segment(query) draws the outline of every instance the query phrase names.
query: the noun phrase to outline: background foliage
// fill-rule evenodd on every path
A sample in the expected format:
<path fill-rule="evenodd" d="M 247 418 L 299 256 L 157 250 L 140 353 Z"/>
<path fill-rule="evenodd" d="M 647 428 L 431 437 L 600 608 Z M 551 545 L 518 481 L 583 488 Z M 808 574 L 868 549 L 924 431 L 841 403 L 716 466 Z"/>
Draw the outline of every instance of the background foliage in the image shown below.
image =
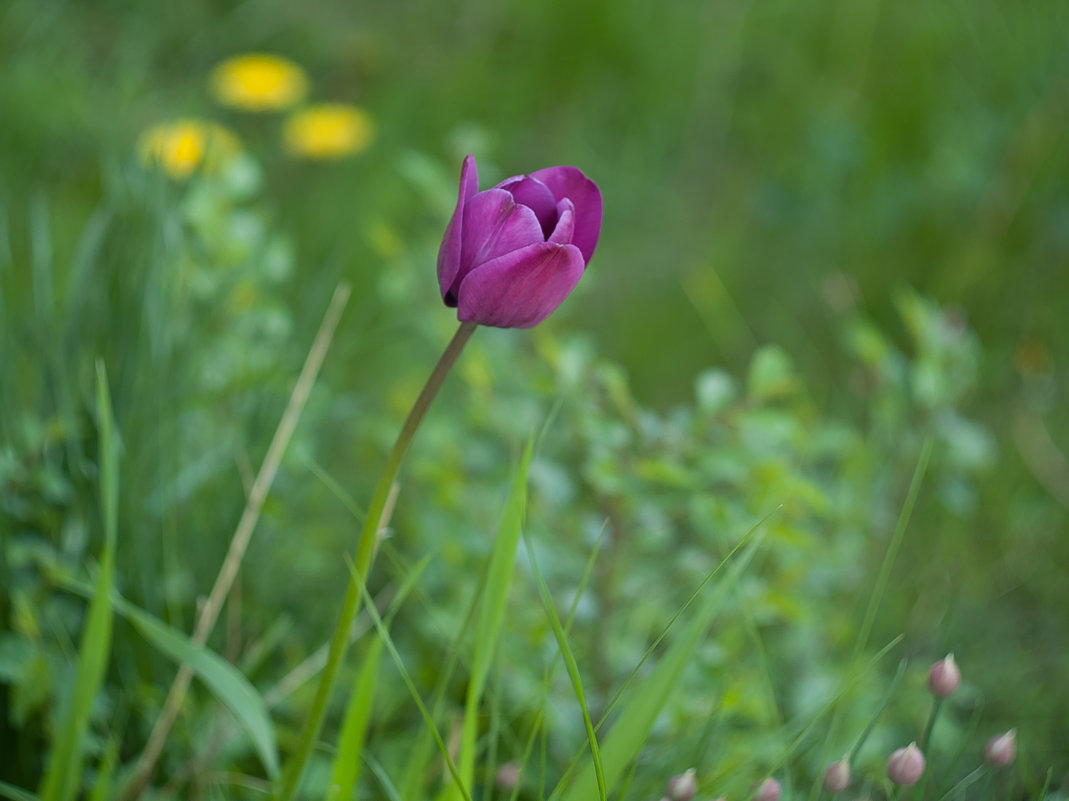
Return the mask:
<path fill-rule="evenodd" d="M 463 153 L 477 151 L 484 182 L 556 163 L 578 164 L 603 187 L 607 214 L 598 253 L 575 295 L 534 332 L 479 331 L 415 443 L 372 594 L 390 593 L 425 553 L 433 557 L 391 631 L 420 690 L 433 695 L 445 653 L 462 661 L 443 686 L 439 725 L 448 732 L 465 698 L 465 620 L 523 443 L 542 430 L 531 472 L 527 528 L 561 610 L 573 602 L 590 553 L 599 550 L 570 635 L 595 714 L 604 712 L 651 642 L 713 566 L 765 515 L 764 544 L 691 659 L 636 768 L 627 797 L 655 796 L 667 775 L 696 764 L 711 793 L 741 796 L 765 772 L 787 770 L 800 795 L 872 718 L 902 657 L 911 663 L 861 758 L 876 776 L 888 751 L 916 737 L 928 709 L 922 681 L 927 664 L 953 650 L 967 683 L 941 721 L 934 747 L 951 754 L 1016 725 L 1023 755 L 1016 779 L 1035 798 L 1050 766 L 1055 789 L 1069 767 L 1066 591 L 1069 421 L 1058 357 L 1069 344 L 1063 313 L 1069 256 L 1066 4 L 818 2 L 484 2 L 301 6 L 276 2 L 149 4 L 9 0 L 0 10 L 0 736 L 0 780 L 36 788 L 71 680 L 87 607 L 63 578 L 93 576 L 102 548 L 95 360 L 106 363 L 121 450 L 116 586 L 131 603 L 187 633 L 213 577 L 324 308 L 339 279 L 352 284 L 353 297 L 274 486 L 242 572 L 237 604 L 211 641 L 269 699 L 284 752 L 308 704 L 308 685 L 284 693 L 276 685 L 329 635 L 358 518 L 344 496 L 363 501 L 406 410 L 455 323 L 438 301 L 432 266 Z M 523 558 L 488 694 L 481 782 L 520 752 L 535 717 L 546 715 L 546 781 L 551 788 L 586 737 L 564 672 L 541 690 L 554 643 Z M 371 149 L 345 160 L 312 164 L 283 155 L 278 115 L 246 115 L 213 106 L 205 85 L 211 67 L 234 52 L 283 53 L 309 71 L 312 99 L 359 103 L 379 130 Z M 173 662 L 117 618 L 109 671 L 92 713 L 87 762 L 96 767 L 113 745 L 120 769 L 136 758 L 174 673 Z M 247 743 L 223 748 L 229 720 L 209 691 L 195 686 L 159 771 L 178 793 L 219 793 L 227 771 L 259 772 Z M 238 134 L 246 151 L 225 170 L 175 182 L 138 161 L 137 136 L 163 119 L 214 118 Z M 903 638 L 840 703 L 834 723 L 780 757 L 847 675 L 865 608 L 925 440 L 933 442 L 931 462 L 864 654 Z M 382 678 L 367 749 L 384 776 L 403 776 L 419 719 L 401 682 Z M 384 793 L 373 770 L 361 777 L 372 795 Z"/>

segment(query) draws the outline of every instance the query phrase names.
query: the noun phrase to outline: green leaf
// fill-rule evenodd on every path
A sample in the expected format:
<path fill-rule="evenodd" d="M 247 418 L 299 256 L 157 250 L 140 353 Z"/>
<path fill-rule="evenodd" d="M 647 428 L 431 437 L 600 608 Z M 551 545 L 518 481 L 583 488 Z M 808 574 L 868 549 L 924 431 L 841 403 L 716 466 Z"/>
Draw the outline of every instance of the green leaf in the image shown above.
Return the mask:
<path fill-rule="evenodd" d="M 382 639 L 376 636 L 368 648 L 350 698 L 333 765 L 331 780 L 326 795 L 327 801 L 352 798 L 359 774 L 362 754 L 373 703 L 378 667 L 383 647 Z"/>
<path fill-rule="evenodd" d="M 273 727 L 263 698 L 238 670 L 215 652 L 191 642 L 188 637 L 118 596 L 113 594 L 112 604 L 116 611 L 128 620 L 148 640 L 159 650 L 181 664 L 187 664 L 209 688 L 231 711 L 249 736 L 257 753 L 269 776 L 273 778 L 278 774 L 279 758 Z"/>
<path fill-rule="evenodd" d="M 217 698 L 229 708 L 248 735 L 269 776 L 277 776 L 279 764 L 278 751 L 273 728 L 264 700 L 239 670 L 212 650 L 193 644 L 187 635 L 166 624 L 129 602 L 113 591 L 111 595 L 111 608 L 127 620 L 156 648 L 179 664 L 186 663 Z M 89 595 L 91 591 L 85 584 L 72 578 L 59 576 L 57 581 L 69 590 L 82 595 Z"/>
<path fill-rule="evenodd" d="M 352 798 L 360 770 L 363 748 L 373 705 L 378 666 L 383 648 L 382 638 L 376 634 L 366 654 L 351 695 L 339 740 L 330 783 L 326 795 L 327 800 Z M 430 561 L 429 553 L 409 572 L 394 598 L 387 619 L 387 625 L 401 605 Z"/>
<path fill-rule="evenodd" d="M 14 801 L 39 801 L 38 796 L 9 784 L 0 781 L 0 797 Z"/>
<path fill-rule="evenodd" d="M 72 696 L 69 700 L 40 790 L 42 801 L 70 801 L 79 790 L 82 772 L 84 741 L 94 700 L 103 682 L 109 659 L 112 629 L 112 611 L 109 603 L 114 569 L 118 489 L 117 454 L 111 406 L 103 362 L 97 362 L 96 385 L 100 459 L 100 488 L 105 540 L 100 570 L 92 595 L 79 652 L 78 667 Z"/>
<path fill-rule="evenodd" d="M 751 397 L 760 400 L 767 400 L 795 392 L 799 388 L 790 357 L 785 350 L 775 345 L 766 345 L 756 352 L 751 362 L 747 381 L 748 391 Z"/>

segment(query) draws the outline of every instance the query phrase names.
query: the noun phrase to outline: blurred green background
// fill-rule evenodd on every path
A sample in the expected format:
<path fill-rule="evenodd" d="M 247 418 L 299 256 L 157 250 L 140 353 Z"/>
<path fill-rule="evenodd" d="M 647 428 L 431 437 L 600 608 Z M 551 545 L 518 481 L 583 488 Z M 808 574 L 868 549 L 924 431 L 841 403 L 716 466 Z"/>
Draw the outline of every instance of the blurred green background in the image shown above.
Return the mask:
<path fill-rule="evenodd" d="M 119 587 L 129 599 L 188 631 L 244 502 L 240 476 L 256 470 L 335 284 L 348 280 L 354 295 L 270 500 L 243 573 L 243 638 L 269 653 L 247 671 L 265 687 L 327 637 L 355 525 L 321 476 L 325 472 L 362 503 L 402 417 L 454 325 L 438 298 L 433 265 L 464 153 L 476 152 L 483 184 L 553 164 L 576 164 L 600 184 L 606 203 L 601 245 L 576 293 L 536 332 L 480 331 L 417 443 L 396 520 L 397 566 L 440 551 L 426 591 L 438 613 L 413 619 L 399 639 L 429 689 L 493 530 L 511 466 L 527 434 L 555 414 L 533 473 L 532 528 L 544 542 L 569 542 L 544 568 L 567 600 L 604 521 L 610 530 L 582 647 L 602 704 L 710 565 L 694 554 L 718 554 L 779 503 L 789 510 L 735 615 L 740 627 L 712 644 L 655 743 L 678 772 L 697 760 L 709 774 L 756 763 L 768 771 L 791 721 L 840 679 L 923 441 L 934 442 L 932 462 L 867 650 L 906 635 L 840 725 L 862 727 L 902 656 L 915 699 L 892 707 L 881 745 L 898 747 L 923 723 L 922 678 L 928 664 L 953 650 L 968 684 L 945 748 L 1017 726 L 1022 746 L 1020 780 L 1034 798 L 1050 766 L 1056 788 L 1069 767 L 1069 594 L 1066 590 L 1069 420 L 1059 359 L 1069 345 L 1069 46 L 1069 4 L 850 0 L 673 2 L 401 2 L 392 4 L 7 0 L 0 9 L 0 488 L 4 549 L 0 670 L 12 757 L 0 777 L 32 787 L 83 605 L 51 584 L 49 570 L 84 570 L 100 543 L 94 497 L 93 359 L 107 362 L 123 444 Z M 206 78 L 220 60 L 248 51 L 282 54 L 308 71 L 310 100 L 355 103 L 372 115 L 378 132 L 370 149 L 346 159 L 313 164 L 282 153 L 279 114 L 241 114 L 212 103 Z M 248 155 L 239 174 L 174 181 L 140 165 L 136 142 L 149 126 L 184 116 L 216 120 L 238 135 Z M 122 761 L 135 758 L 174 669 L 130 633 L 117 634 L 107 702 L 94 716 L 97 734 L 118 732 Z M 421 725 L 398 688 L 377 724 L 383 765 L 404 765 L 404 732 Z M 205 692 L 164 767 L 182 766 L 212 699 Z M 498 689 L 520 725 L 534 702 L 520 679 Z M 583 741 L 573 712 L 560 712 L 560 759 Z M 657 757 L 636 772 L 635 794 L 658 794 Z M 790 768 L 801 782 L 822 770 L 820 749 L 808 750 Z M 518 646 L 538 654 L 546 630 L 527 620 Z M 300 696 L 281 715 L 283 729 L 300 722 Z M 732 680 L 711 678 L 725 664 L 751 665 Z"/>

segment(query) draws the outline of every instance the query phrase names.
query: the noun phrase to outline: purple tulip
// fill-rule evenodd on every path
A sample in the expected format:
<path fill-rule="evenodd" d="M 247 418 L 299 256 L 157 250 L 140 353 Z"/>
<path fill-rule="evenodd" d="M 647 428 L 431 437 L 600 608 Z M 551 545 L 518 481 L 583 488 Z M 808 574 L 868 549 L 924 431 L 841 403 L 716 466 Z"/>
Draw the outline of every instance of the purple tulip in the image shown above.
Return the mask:
<path fill-rule="evenodd" d="M 529 328 L 548 317 L 575 287 L 595 250 L 602 222 L 602 196 L 596 184 L 575 167 L 556 166 L 508 179 L 487 190 L 479 192 L 475 156 L 468 154 L 463 163 L 458 201 L 440 247 L 437 265 L 439 285 L 445 305 L 458 308 L 458 320 L 505 328 Z"/>

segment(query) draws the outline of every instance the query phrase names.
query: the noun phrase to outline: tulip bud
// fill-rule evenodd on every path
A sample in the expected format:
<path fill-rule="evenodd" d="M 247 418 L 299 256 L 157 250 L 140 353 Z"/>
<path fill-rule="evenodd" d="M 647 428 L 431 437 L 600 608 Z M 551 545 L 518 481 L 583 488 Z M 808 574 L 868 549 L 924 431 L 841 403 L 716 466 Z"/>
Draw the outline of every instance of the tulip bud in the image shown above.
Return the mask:
<path fill-rule="evenodd" d="M 928 685 L 931 692 L 935 695 L 944 698 L 951 696 L 959 687 L 961 680 L 961 675 L 952 654 L 948 654 L 944 659 L 933 664 L 929 672 Z"/>
<path fill-rule="evenodd" d="M 1011 729 L 1003 734 L 993 737 L 988 741 L 984 749 L 984 758 L 987 763 L 995 767 L 1005 767 L 1012 763 L 1016 754 L 1016 737 L 1015 730 Z"/>
<path fill-rule="evenodd" d="M 923 755 L 913 742 L 905 748 L 900 748 L 893 752 L 887 763 L 887 776 L 893 783 L 904 786 L 912 786 L 919 780 L 925 769 L 925 760 Z"/>
<path fill-rule="evenodd" d="M 753 797 L 752 801 L 779 801 L 781 793 L 781 787 L 778 781 L 771 777 L 768 777 L 763 780 L 758 787 Z"/>
<path fill-rule="evenodd" d="M 849 762 L 845 756 L 842 760 L 830 764 L 825 770 L 823 782 L 824 789 L 833 795 L 846 789 L 850 782 L 851 772 Z"/>
<path fill-rule="evenodd" d="M 437 275 L 444 304 L 458 309 L 458 320 L 505 328 L 536 326 L 555 310 L 577 284 L 595 250 L 602 223 L 602 196 L 596 184 L 575 167 L 557 166 L 510 178 L 485 191 L 478 191 L 478 174 L 473 154 L 464 159 L 457 204 L 441 244 L 437 262 Z"/>
<path fill-rule="evenodd" d="M 667 784 L 667 796 L 670 801 L 690 801 L 697 792 L 696 771 L 691 767 L 682 774 L 671 777 Z"/>

